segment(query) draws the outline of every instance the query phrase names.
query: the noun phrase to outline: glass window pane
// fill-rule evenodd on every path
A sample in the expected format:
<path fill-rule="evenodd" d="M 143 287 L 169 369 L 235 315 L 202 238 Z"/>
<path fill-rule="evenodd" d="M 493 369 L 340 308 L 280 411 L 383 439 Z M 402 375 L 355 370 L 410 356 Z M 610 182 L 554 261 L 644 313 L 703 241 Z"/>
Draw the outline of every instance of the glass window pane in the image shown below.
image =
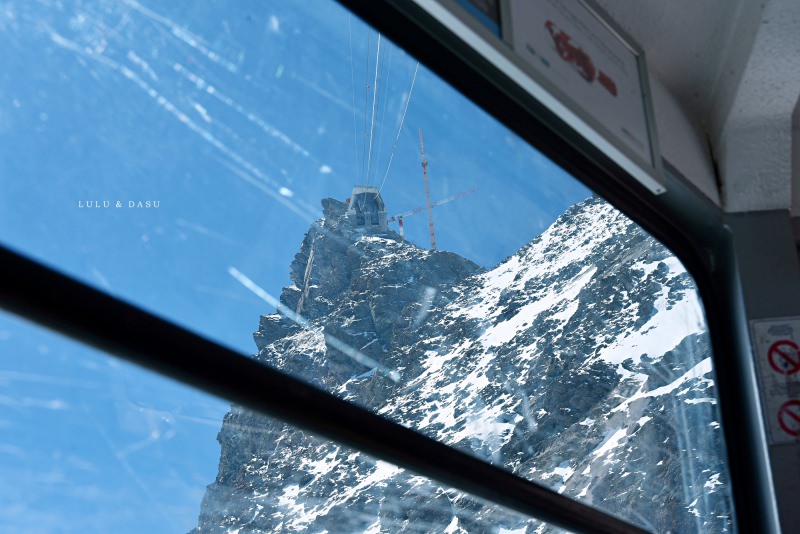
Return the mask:
<path fill-rule="evenodd" d="M 522 532 L 541 523 L 497 506 L 487 505 L 470 496 L 274 420 L 235 407 L 219 425 L 229 404 L 0 312 L 0 402 L 4 409 L 1 417 L 0 468 L 4 476 L 0 489 L 0 516 L 5 531 L 77 533 L 94 532 L 136 533 L 221 532 L 323 532 Z"/>
<path fill-rule="evenodd" d="M 207 485 L 213 480 L 220 448 L 215 440 L 221 418 L 230 407 L 227 403 L 105 355 L 4 313 L 0 313 L 0 436 L 0 521 L 5 532 L 104 532 L 127 533 L 156 532 L 186 532 L 196 525 L 199 504 Z"/>
<path fill-rule="evenodd" d="M 489 267 L 508 256 L 588 192 L 425 69 L 382 37 L 380 55 L 376 54 L 378 35 L 332 1 L 238 2 L 235 6 L 217 2 L 67 2 L 5 2 L 0 18 L 4 42 L 0 86 L 0 242 L 46 262 L 98 288 L 135 303 L 243 352 L 250 352 L 253 318 L 264 312 L 264 303 L 241 286 L 228 270 L 234 266 L 276 297 L 290 281 L 289 267 L 310 224 L 322 215 L 320 200 L 329 197 L 344 201 L 357 183 L 379 186 L 390 217 L 426 205 L 418 132 L 422 128 L 429 148 L 431 202 L 479 187 L 478 192 L 434 208 L 439 245 Z M 425 211 L 404 218 L 407 238 L 424 246 L 429 242 Z M 501 236 L 480 213 L 502 213 L 511 224 Z M 538 184 L 547 186 L 534 196 L 530 194 Z"/>
<path fill-rule="evenodd" d="M 691 278 L 669 251 L 382 36 L 331 2 L 75 2 L 7 2 L 0 14 L 6 69 L 0 77 L 0 241 L 99 288 L 136 304 L 391 419 L 560 492 L 660 532 L 723 532 L 731 529 L 730 495 L 704 314 Z M 220 465 L 243 473 L 270 455 L 233 439 Z M 235 486 L 230 499 L 253 499 L 262 492 L 284 492 L 285 486 L 266 477 L 259 486 Z M 201 515 L 227 522 L 226 506 L 212 486 Z M 318 468 L 335 446 L 328 444 L 295 464 L 298 474 Z M 305 509 L 313 495 L 299 491 L 284 498 Z M 355 479 L 337 490 L 355 496 L 361 481 Z"/>

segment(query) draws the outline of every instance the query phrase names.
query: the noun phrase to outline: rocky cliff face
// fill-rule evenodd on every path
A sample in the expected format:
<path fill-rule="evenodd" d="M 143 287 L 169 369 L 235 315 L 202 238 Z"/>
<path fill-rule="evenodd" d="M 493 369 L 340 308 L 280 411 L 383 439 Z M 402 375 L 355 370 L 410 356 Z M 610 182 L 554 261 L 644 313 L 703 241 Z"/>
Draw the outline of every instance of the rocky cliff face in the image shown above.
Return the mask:
<path fill-rule="evenodd" d="M 263 316 L 256 334 L 257 359 L 416 430 L 523 476 L 658 532 L 727 532 L 731 526 L 721 432 L 716 421 L 713 378 L 702 313 L 690 278 L 670 253 L 600 199 L 592 198 L 568 210 L 550 229 L 489 272 L 452 253 L 420 250 L 393 233 L 367 234 L 348 225 L 342 217 L 346 205 L 329 199 L 323 202 L 324 219 L 311 227 L 291 267 L 293 285 L 283 290 L 281 313 Z M 206 492 L 196 532 L 544 532 L 549 527 L 459 493 L 265 417 L 234 407 L 225 419 L 219 438 L 222 450 L 218 477 Z"/>

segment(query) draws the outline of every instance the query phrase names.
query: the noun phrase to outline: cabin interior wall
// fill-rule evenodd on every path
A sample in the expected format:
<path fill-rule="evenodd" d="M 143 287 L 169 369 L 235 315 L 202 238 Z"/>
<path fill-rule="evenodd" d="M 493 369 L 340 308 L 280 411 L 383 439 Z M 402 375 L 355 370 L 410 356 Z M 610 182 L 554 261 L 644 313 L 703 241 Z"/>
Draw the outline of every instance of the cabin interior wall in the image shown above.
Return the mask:
<path fill-rule="evenodd" d="M 658 135 L 662 157 L 672 165 L 702 193 L 717 206 L 721 206 L 720 193 L 707 137 L 695 120 L 693 121 L 675 97 L 658 77 L 650 72 L 649 81 Z"/>
<path fill-rule="evenodd" d="M 800 317 L 800 265 L 795 249 L 791 221 L 787 210 L 773 210 L 726 215 L 725 222 L 730 229 L 734 240 L 735 253 L 747 321 Z M 800 481 L 796 475 L 800 470 L 800 442 L 768 445 L 773 488 L 781 527 L 784 533 L 795 532 L 800 520 L 800 508 L 796 504 L 800 499 Z M 767 429 L 753 429 L 751 439 L 763 439 L 762 431 Z M 760 368 L 759 355 L 754 351 L 753 372 Z M 777 414 L 765 413 L 762 404 L 762 413 L 766 423 L 767 418 L 775 418 Z"/>
<path fill-rule="evenodd" d="M 797 23 L 800 19 L 800 4 L 794 0 L 770 0 L 763 3 L 760 22 L 739 83 L 727 89 L 735 89 L 735 96 L 727 114 L 716 126 L 716 136 L 723 184 L 723 206 L 727 212 L 739 212 L 781 209 L 792 209 L 792 115 L 800 95 L 800 41 L 797 37 Z"/>

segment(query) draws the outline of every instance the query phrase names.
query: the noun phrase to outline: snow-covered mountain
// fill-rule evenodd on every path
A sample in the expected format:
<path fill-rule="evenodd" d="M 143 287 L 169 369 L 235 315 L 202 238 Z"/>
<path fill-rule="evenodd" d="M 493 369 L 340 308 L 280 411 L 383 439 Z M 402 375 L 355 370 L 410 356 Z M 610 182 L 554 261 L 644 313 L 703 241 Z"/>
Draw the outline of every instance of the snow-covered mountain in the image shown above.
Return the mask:
<path fill-rule="evenodd" d="M 717 421 L 709 342 L 694 285 L 680 263 L 664 248 L 604 201 L 593 197 L 569 209 L 548 230 L 489 272 L 452 253 L 419 249 L 392 232 L 370 233 L 351 227 L 344 216 L 346 205 L 331 199 L 323 200 L 324 218 L 311 227 L 291 268 L 293 284 L 282 291 L 280 313 L 262 316 L 255 339 L 260 360 L 427 435 L 529 479 L 658 532 L 727 532 L 732 524 L 721 431 Z M 546 532 L 549 526 L 477 500 L 419 476 L 234 406 L 218 434 L 222 449 L 218 479 L 206 491 L 196 532 L 369 532 Z"/>

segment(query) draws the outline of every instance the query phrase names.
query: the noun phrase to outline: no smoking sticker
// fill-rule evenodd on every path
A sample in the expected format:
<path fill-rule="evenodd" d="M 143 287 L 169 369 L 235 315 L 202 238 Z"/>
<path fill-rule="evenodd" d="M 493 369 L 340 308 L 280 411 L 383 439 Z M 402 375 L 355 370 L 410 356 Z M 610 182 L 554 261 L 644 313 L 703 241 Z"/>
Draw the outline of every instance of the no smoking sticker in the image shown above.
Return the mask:
<path fill-rule="evenodd" d="M 781 340 L 772 344 L 768 351 L 768 357 L 770 365 L 774 371 L 783 374 L 791 375 L 800 371 L 800 347 L 794 342 L 790 340 Z"/>
<path fill-rule="evenodd" d="M 769 444 L 784 444 L 800 442 L 800 317 L 791 317 L 752 321 L 751 328 L 761 395 L 765 418 L 768 423 Z"/>
<path fill-rule="evenodd" d="M 800 436 L 800 400 L 791 400 L 784 403 L 778 410 L 778 421 L 781 428 L 784 432 L 794 437 Z"/>

